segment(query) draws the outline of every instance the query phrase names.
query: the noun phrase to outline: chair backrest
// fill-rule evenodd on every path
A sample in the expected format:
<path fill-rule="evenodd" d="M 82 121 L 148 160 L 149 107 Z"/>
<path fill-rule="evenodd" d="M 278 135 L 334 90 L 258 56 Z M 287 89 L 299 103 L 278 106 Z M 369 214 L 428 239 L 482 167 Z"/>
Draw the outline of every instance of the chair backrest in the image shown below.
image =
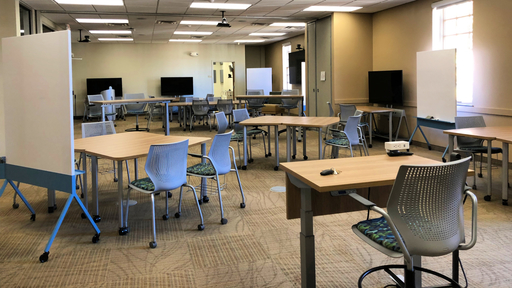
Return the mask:
<path fill-rule="evenodd" d="M 247 99 L 247 101 L 249 108 L 260 108 L 264 106 L 264 103 L 265 99 L 263 98 L 257 98 L 255 99 Z"/>
<path fill-rule="evenodd" d="M 351 145 L 356 145 L 360 144 L 360 140 L 358 132 L 358 125 L 360 121 L 361 116 L 350 116 L 348 119 L 346 124 L 344 128 L 344 131 Z"/>
<path fill-rule="evenodd" d="M 219 99 L 217 102 L 217 107 L 218 111 L 221 111 L 228 115 L 229 115 L 232 113 L 233 107 L 233 100 L 229 99 Z"/>
<path fill-rule="evenodd" d="M 145 171 L 154 184 L 155 188 L 155 191 L 166 191 L 175 189 L 186 183 L 187 183 L 186 174 L 188 150 L 188 145 L 189 139 L 183 141 L 174 143 L 166 144 L 151 145 L 150 147 L 145 166 Z"/>
<path fill-rule="evenodd" d="M 455 117 L 455 125 L 456 129 L 482 127 L 486 127 L 486 125 L 483 116 L 468 116 L 464 117 Z M 474 138 L 464 137 L 457 136 L 457 144 L 459 148 L 467 147 L 482 146 L 484 140 Z"/>
<path fill-rule="evenodd" d="M 281 95 L 300 95 L 299 89 L 292 89 L 290 90 L 283 90 Z"/>
<path fill-rule="evenodd" d="M 207 94 L 206 97 L 207 100 L 212 101 L 214 98 L 214 94 Z"/>
<path fill-rule="evenodd" d="M 270 90 L 269 95 L 282 95 L 282 92 L 280 91 L 271 91 Z"/>
<path fill-rule="evenodd" d="M 262 89 L 247 89 L 247 94 L 245 95 L 264 95 L 264 90 Z"/>
<path fill-rule="evenodd" d="M 353 105 L 340 104 L 340 121 L 347 121 L 350 116 L 354 116 L 355 115 L 356 107 L 357 106 Z"/>
<path fill-rule="evenodd" d="M 360 116 L 361 114 L 361 116 L 365 113 L 361 110 L 356 110 L 354 114 L 354 116 Z"/>
<path fill-rule="evenodd" d="M 209 156 L 213 163 L 219 175 L 223 175 L 229 173 L 231 170 L 231 162 L 229 152 L 229 144 L 231 140 L 232 131 L 228 131 L 228 132 L 220 134 L 216 134 L 212 142 L 208 156 Z"/>
<path fill-rule="evenodd" d="M 116 134 L 113 121 L 104 121 L 104 122 L 82 123 L 82 138 L 85 138 L 99 136 L 103 135 Z"/>
<path fill-rule="evenodd" d="M 210 108 L 207 100 L 201 99 L 203 100 L 192 100 L 192 110 L 195 115 L 207 115 L 209 111 Z"/>
<path fill-rule="evenodd" d="M 387 204 L 388 213 L 405 243 L 410 255 L 433 256 L 439 256 L 451 253 L 464 241 L 463 206 L 463 196 L 470 157 L 456 161 L 431 165 L 404 165 L 400 167 Z"/>
<path fill-rule="evenodd" d="M 133 112 L 142 112 L 145 110 L 146 104 L 126 104 L 125 106 L 128 113 Z M 144 93 L 136 93 L 134 94 L 126 94 L 124 95 L 124 99 L 145 99 L 145 97 Z"/>
<path fill-rule="evenodd" d="M 249 113 L 248 113 L 247 109 L 236 109 L 234 110 L 233 111 L 233 122 L 234 120 L 235 124 L 234 128 L 235 132 L 238 132 L 243 130 L 243 126 L 236 123 L 241 122 L 247 119 L 250 119 Z"/>
<path fill-rule="evenodd" d="M 101 115 L 102 112 L 101 105 L 97 104 L 91 104 L 91 101 L 103 101 L 104 99 L 102 95 L 100 94 L 97 94 L 93 95 L 87 95 L 88 102 L 89 106 L 89 111 L 88 115 L 90 116 L 94 116 Z"/>
<path fill-rule="evenodd" d="M 329 117 L 333 117 L 334 115 L 334 111 L 332 107 L 332 104 L 329 102 L 327 102 L 329 110 Z M 356 114 L 355 116 L 357 116 Z"/>
<path fill-rule="evenodd" d="M 298 104 L 301 99 L 295 98 L 291 99 L 287 98 L 282 98 L 281 101 L 281 106 L 282 106 L 287 109 L 296 108 L 298 107 Z"/>
<path fill-rule="evenodd" d="M 216 133 L 220 134 L 224 133 L 228 126 L 228 122 L 224 112 L 219 112 L 215 114 L 215 115 L 218 125 L 217 130 L 218 128 L 218 132 Z"/>

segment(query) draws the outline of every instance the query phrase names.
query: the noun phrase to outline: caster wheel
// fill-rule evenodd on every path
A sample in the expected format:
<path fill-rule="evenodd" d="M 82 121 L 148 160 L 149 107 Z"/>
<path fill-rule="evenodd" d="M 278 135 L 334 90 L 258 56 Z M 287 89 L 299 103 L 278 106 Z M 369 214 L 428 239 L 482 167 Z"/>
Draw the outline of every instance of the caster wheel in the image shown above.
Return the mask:
<path fill-rule="evenodd" d="M 116 178 L 113 179 L 114 182 L 118 182 L 118 179 Z"/>
<path fill-rule="evenodd" d="M 81 217 L 82 219 L 86 219 L 87 218 L 85 213 L 81 213 Z"/>
<path fill-rule="evenodd" d="M 268 154 L 265 154 L 265 158 L 268 158 Z"/>
<path fill-rule="evenodd" d="M 203 200 L 201 199 L 199 200 L 198 201 L 199 205 L 202 205 L 203 204 Z"/>
<path fill-rule="evenodd" d="M 35 221 L 36 219 L 36 214 L 32 214 L 30 218 L 30 220 Z"/>
<path fill-rule="evenodd" d="M 84 194 L 82 192 L 80 196 L 83 200 L 84 197 Z"/>
<path fill-rule="evenodd" d="M 150 129 L 146 129 L 147 132 L 150 132 Z"/>
<path fill-rule="evenodd" d="M 444 158 L 442 158 L 442 162 L 445 163 L 446 163 L 446 159 Z"/>
<path fill-rule="evenodd" d="M 15 203 L 12 205 L 13 209 L 18 209 L 19 208 L 19 204 L 17 203 Z"/>
<path fill-rule="evenodd" d="M 484 200 L 487 201 L 491 201 L 491 196 L 490 195 L 486 195 L 485 197 L 484 195 Z"/>
<path fill-rule="evenodd" d="M 473 190 L 477 190 L 477 186 L 475 185 L 473 185 L 472 188 Z"/>
<path fill-rule="evenodd" d="M 128 228 L 126 227 L 122 227 L 120 228 L 119 229 L 119 235 L 120 235 L 122 236 L 127 234 L 128 232 Z"/>
<path fill-rule="evenodd" d="M 167 196 L 168 198 L 172 198 L 172 193 L 171 192 L 167 192 Z"/>
<path fill-rule="evenodd" d="M 502 199 L 502 205 L 507 206 L 508 206 L 508 200 L 504 199 Z"/>
<path fill-rule="evenodd" d="M 96 243 L 99 242 L 100 238 L 99 240 L 100 235 L 99 234 L 95 234 L 92 238 L 92 243 Z"/>
<path fill-rule="evenodd" d="M 249 163 L 253 163 L 254 160 L 253 159 L 249 159 L 248 162 Z"/>
<path fill-rule="evenodd" d="M 79 185 L 76 185 L 75 188 L 77 190 L 80 188 Z"/>
<path fill-rule="evenodd" d="M 368 147 L 371 148 L 372 148 L 372 144 L 369 144 Z"/>
<path fill-rule="evenodd" d="M 245 208 L 246 206 L 246 204 L 244 203 L 240 203 L 240 208 Z"/>
<path fill-rule="evenodd" d="M 166 214 L 162 216 L 163 221 L 164 220 L 168 220 L 169 218 L 169 216 L 170 215 Z"/>
<path fill-rule="evenodd" d="M 92 217 L 95 223 L 99 223 L 101 221 L 101 217 L 99 215 L 95 215 Z"/>
<path fill-rule="evenodd" d="M 157 247 L 157 243 L 153 241 L 149 243 L 149 247 L 153 249 Z"/>
<path fill-rule="evenodd" d="M 183 129 L 183 131 L 186 131 L 186 129 Z"/>
<path fill-rule="evenodd" d="M 274 169 L 276 171 L 278 171 L 279 167 L 280 166 L 275 166 Z"/>
<path fill-rule="evenodd" d="M 45 252 L 39 257 L 39 261 L 42 263 L 44 263 L 48 261 L 49 253 L 50 252 Z"/>
<path fill-rule="evenodd" d="M 203 202 L 206 203 L 210 202 L 209 201 L 209 197 L 208 196 L 204 196 L 203 198 Z"/>
<path fill-rule="evenodd" d="M 292 155 L 292 159 L 296 159 L 296 155 Z"/>
<path fill-rule="evenodd" d="M 203 224 L 199 224 L 201 225 L 198 225 L 198 230 L 200 231 L 204 230 L 205 226 Z"/>
<path fill-rule="evenodd" d="M 154 196 L 156 196 L 160 195 L 160 192 L 156 192 L 158 193 L 154 193 Z"/>
<path fill-rule="evenodd" d="M 308 160 L 308 156 L 305 156 L 304 154 L 303 158 L 304 160 Z"/>
<path fill-rule="evenodd" d="M 223 225 L 227 224 L 228 220 L 224 218 L 221 219 L 221 224 Z"/>
<path fill-rule="evenodd" d="M 272 157 L 272 153 L 268 153 L 269 158 L 271 155 Z"/>
<path fill-rule="evenodd" d="M 182 213 L 177 212 L 176 214 L 175 212 L 175 218 L 180 218 L 181 214 Z"/>
<path fill-rule="evenodd" d="M 432 150 L 431 146 L 428 146 L 428 150 Z"/>
<path fill-rule="evenodd" d="M 483 177 L 482 173 L 478 173 L 478 177 L 481 178 Z"/>
<path fill-rule="evenodd" d="M 302 140 L 297 140 L 298 142 L 302 142 Z"/>
<path fill-rule="evenodd" d="M 54 211 L 54 207 L 48 207 L 48 213 L 53 213 Z"/>
<path fill-rule="evenodd" d="M 247 170 L 247 166 L 242 166 L 242 170 Z"/>

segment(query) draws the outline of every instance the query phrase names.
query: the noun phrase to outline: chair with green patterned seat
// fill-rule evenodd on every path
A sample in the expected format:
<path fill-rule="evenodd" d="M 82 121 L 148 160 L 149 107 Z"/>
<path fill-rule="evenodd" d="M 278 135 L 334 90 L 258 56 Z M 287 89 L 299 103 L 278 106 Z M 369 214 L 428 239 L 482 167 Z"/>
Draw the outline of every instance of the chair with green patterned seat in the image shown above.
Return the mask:
<path fill-rule="evenodd" d="M 325 151 L 328 145 L 332 147 L 331 157 L 336 158 L 338 153 L 338 148 L 346 148 L 350 150 L 351 157 L 353 157 L 353 147 L 359 145 L 361 157 L 363 153 L 362 154 L 361 148 L 363 148 L 364 154 L 366 156 L 369 154 L 365 147 L 361 137 L 360 136 L 360 129 L 358 125 L 360 120 L 361 116 L 350 116 L 348 119 L 343 131 L 334 129 L 329 129 L 332 137 L 333 138 L 325 140 L 325 145 L 323 153 L 325 159 Z"/>
<path fill-rule="evenodd" d="M 247 109 L 233 109 L 234 126 L 235 134 L 232 135 L 231 140 L 234 141 L 239 141 L 243 142 L 243 126 L 238 123 L 251 118 L 250 117 Z M 253 162 L 252 153 L 252 145 L 251 138 L 255 138 L 258 135 L 262 135 L 265 157 L 269 156 L 266 151 L 265 135 L 269 132 L 255 127 L 251 130 L 247 129 L 247 138 L 249 142 L 249 157 L 248 162 L 251 163 Z M 245 170 L 243 165 L 241 169 Z"/>

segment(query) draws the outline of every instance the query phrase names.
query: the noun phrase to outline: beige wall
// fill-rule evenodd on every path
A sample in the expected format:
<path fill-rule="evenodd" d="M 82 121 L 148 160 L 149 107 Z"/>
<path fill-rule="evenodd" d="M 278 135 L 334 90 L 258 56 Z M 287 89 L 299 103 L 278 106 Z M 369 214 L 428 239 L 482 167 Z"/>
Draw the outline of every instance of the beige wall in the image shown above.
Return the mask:
<path fill-rule="evenodd" d="M 265 46 L 265 67 L 272 67 L 272 91 L 279 91 L 283 90 L 283 80 L 282 57 L 282 45 L 286 43 L 291 43 L 291 48 L 292 52 L 296 51 L 297 44 L 300 44 L 303 48 L 305 45 L 305 35 L 301 35 L 271 44 Z M 300 89 L 300 85 L 293 85 L 293 89 Z"/>
<path fill-rule="evenodd" d="M 194 97 L 204 97 L 208 94 L 213 93 L 212 62 L 234 62 L 235 78 L 235 93 L 242 94 L 245 89 L 245 45 L 213 45 L 176 43 L 160 44 L 113 44 L 73 43 L 72 48 L 75 57 L 83 58 L 83 61 L 73 61 L 73 88 L 77 98 L 77 115 L 83 115 L 83 102 L 86 96 L 86 78 L 100 78 L 121 77 L 123 81 L 123 93 L 137 93 L 141 92 L 147 95 L 160 96 L 160 77 L 194 77 Z M 193 58 L 189 55 L 192 50 L 198 52 L 199 56 Z"/>
<path fill-rule="evenodd" d="M 332 98 L 334 103 L 368 103 L 368 88 L 367 79 L 368 71 L 372 70 L 372 14 L 333 13 L 332 18 Z"/>
<path fill-rule="evenodd" d="M 246 46 L 245 51 L 245 60 L 246 68 L 265 68 L 265 46 Z"/>

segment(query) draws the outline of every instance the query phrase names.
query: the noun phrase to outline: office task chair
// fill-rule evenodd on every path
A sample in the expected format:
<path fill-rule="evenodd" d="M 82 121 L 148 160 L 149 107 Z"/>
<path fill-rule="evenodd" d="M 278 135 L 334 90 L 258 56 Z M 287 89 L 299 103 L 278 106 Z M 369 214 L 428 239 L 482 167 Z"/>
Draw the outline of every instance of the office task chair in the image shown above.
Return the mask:
<path fill-rule="evenodd" d="M 190 156 L 206 159 L 208 162 L 197 164 L 187 168 L 187 176 L 193 176 L 210 179 L 216 181 L 221 213 L 221 224 L 225 224 L 229 221 L 224 216 L 220 184 L 219 175 L 225 175 L 231 172 L 236 172 L 238 182 L 242 198 L 240 205 L 241 208 L 245 208 L 245 198 L 239 175 L 235 157 L 234 149 L 229 146 L 231 139 L 232 131 L 221 134 L 216 134 L 211 145 L 208 156 L 189 153 Z M 209 198 L 204 197 L 205 202 L 209 202 Z M 231 168 L 231 162 L 234 166 L 234 169 Z"/>
<path fill-rule="evenodd" d="M 262 89 L 247 89 L 246 92 L 247 94 L 245 95 L 264 95 L 264 90 Z"/>
<path fill-rule="evenodd" d="M 148 115 L 149 113 L 147 128 L 148 126 L 147 131 L 149 132 L 151 127 L 151 123 L 154 118 L 157 117 L 163 117 L 162 122 L 165 121 L 165 107 L 163 106 L 159 103 L 149 103 L 148 106 Z M 154 96 L 147 96 L 151 99 L 157 98 Z M 164 124 L 163 126 L 162 124 L 162 128 L 165 128 Z M 172 110 L 170 113 L 172 114 Z"/>
<path fill-rule="evenodd" d="M 87 95 L 87 105 L 85 106 L 87 111 L 86 116 L 84 114 L 84 118 L 88 120 L 91 118 L 96 118 L 101 119 L 102 115 L 102 108 L 100 104 L 93 104 L 90 102 L 97 101 L 103 101 L 104 99 L 102 95 L 101 94 L 98 94 L 94 95 Z M 113 112 L 106 112 L 104 117 L 110 116 L 114 116 L 118 114 L 114 112 Z"/>
<path fill-rule="evenodd" d="M 292 89 L 288 90 L 282 90 L 282 94 L 280 95 L 300 95 L 299 89 Z"/>
<path fill-rule="evenodd" d="M 139 125 L 138 118 L 139 120 L 139 115 L 145 115 L 149 112 L 146 111 L 147 104 L 143 103 L 145 104 L 124 104 L 126 112 L 125 114 L 131 114 L 136 115 L 136 127 L 134 128 L 127 129 L 124 131 L 144 131 L 140 129 L 139 130 Z M 128 100 L 129 99 L 145 99 L 144 93 L 138 93 L 134 94 L 126 94 L 124 95 L 124 99 Z M 149 127 L 147 127 L 145 131 L 149 131 Z"/>
<path fill-rule="evenodd" d="M 151 194 L 152 210 L 152 228 L 153 240 L 149 244 L 150 248 L 157 248 L 156 235 L 155 212 L 154 194 L 165 191 L 168 191 L 180 188 L 180 198 L 178 206 L 178 211 L 175 215 L 176 219 L 181 216 L 181 210 L 183 191 L 183 187 L 189 187 L 193 193 L 201 221 L 198 226 L 198 230 L 204 230 L 204 221 L 195 188 L 187 183 L 186 171 L 187 163 L 188 143 L 188 139 L 181 142 L 166 144 L 151 145 L 148 154 L 145 169 L 148 177 L 130 182 L 127 197 L 128 202 L 131 189 L 147 194 Z M 169 220 L 168 209 L 168 197 L 165 197 L 166 205 L 166 213 L 162 217 L 163 220 Z M 129 207 L 127 204 L 126 211 L 126 227 L 127 227 Z"/>
<path fill-rule="evenodd" d="M 329 117 L 334 117 L 335 113 L 333 109 L 332 104 L 329 102 L 325 102 L 328 104 L 329 112 Z M 336 128 L 332 126 L 337 125 L 339 124 L 334 124 L 326 128 L 324 134 L 324 140 L 326 140 L 327 136 L 327 131 L 328 133 L 329 129 L 336 129 Z M 357 116 L 356 114 L 355 116 Z M 338 115 L 339 117 L 339 114 Z"/>
<path fill-rule="evenodd" d="M 339 104 L 340 108 L 340 115 L 339 113 L 340 118 L 339 125 L 343 126 L 342 127 L 346 125 L 347 121 L 350 116 L 354 116 L 356 111 L 356 106 L 351 104 Z"/>
<path fill-rule="evenodd" d="M 482 158 L 483 154 L 487 154 L 487 146 L 483 145 L 484 140 L 473 138 L 466 137 L 456 136 L 457 142 L 457 149 L 453 149 L 458 152 L 471 153 L 473 157 L 473 169 L 476 174 L 476 161 L 475 156 L 478 152 L 480 155 L 480 169 L 478 175 L 480 179 L 482 176 Z M 456 129 L 482 127 L 486 127 L 486 125 L 483 116 L 468 116 L 464 117 L 455 117 L 455 125 Z M 491 154 L 495 154 L 502 153 L 502 149 L 498 147 L 491 147 Z M 476 177 L 474 177 L 472 189 L 477 189 L 476 182 Z M 487 197 L 490 201 L 490 196 L 485 196 L 485 200 Z M 492 155 L 487 155 L 487 157 L 492 157 Z M 487 169 L 491 169 L 491 167 L 487 167 Z"/>
<path fill-rule="evenodd" d="M 364 143 L 364 148 L 365 146 L 366 151 L 368 151 L 368 146 L 365 136 L 366 138 L 365 126 L 368 131 L 369 131 L 369 124 L 366 122 L 361 122 L 361 121 L 367 114 L 360 110 L 356 110 L 356 111 L 354 114 L 354 116 L 361 116 L 361 119 L 359 123 L 358 122 L 358 127 L 360 134 L 359 133 L 362 142 Z"/>
<path fill-rule="evenodd" d="M 257 98 L 259 99 L 247 99 L 247 109 L 252 112 L 253 117 L 254 117 L 258 116 L 261 112 L 262 108 L 266 105 L 264 103 L 266 99 L 262 98 Z"/>
<path fill-rule="evenodd" d="M 218 129 L 217 134 L 224 134 L 227 129 L 229 124 L 226 117 L 224 112 L 219 112 L 215 114 L 215 116 L 217 120 Z M 243 141 L 243 134 L 242 136 L 242 140 L 240 141 L 240 137 L 237 135 L 233 134 L 230 140 L 231 141 L 236 141 L 237 143 L 238 152 L 240 165 L 238 166 L 242 167 L 242 160 L 240 156 L 241 155 L 240 150 L 240 142 L 244 142 Z"/>
<path fill-rule="evenodd" d="M 182 109 L 178 109 L 178 121 L 180 125 L 181 128 L 183 124 L 184 131 L 186 131 L 187 123 L 188 122 L 186 122 L 189 116 L 188 110 L 186 106 L 181 106 Z M 179 97 L 179 102 L 192 102 L 194 98 L 190 97 Z M 186 123 L 182 123 L 182 113 L 184 113 L 185 118 L 185 122 Z"/>
<path fill-rule="evenodd" d="M 282 95 L 282 92 L 280 91 L 271 91 L 270 90 L 269 95 Z"/>
<path fill-rule="evenodd" d="M 279 107 L 284 109 L 287 110 L 288 116 L 290 116 L 291 109 L 293 109 L 298 108 L 298 104 L 300 100 L 301 99 L 296 98 L 294 99 L 281 99 L 281 104 Z M 300 114 L 300 111 L 299 112 Z"/>
<path fill-rule="evenodd" d="M 210 108 L 208 101 L 204 99 L 200 100 L 192 100 L 192 104 L 191 108 L 192 112 L 190 119 L 190 126 L 189 131 L 193 130 L 194 119 L 196 116 L 203 117 L 208 117 L 209 128 L 211 132 L 210 111 L 209 112 Z"/>
<path fill-rule="evenodd" d="M 381 252 L 391 257 L 404 257 L 404 265 L 387 265 L 371 268 L 360 276 L 357 287 L 362 287 L 362 282 L 367 275 L 377 271 L 383 270 L 389 274 L 400 287 L 417 287 L 416 271 L 424 272 L 442 278 L 452 285 L 448 287 L 461 287 L 458 283 L 459 250 L 469 250 L 475 245 L 477 238 L 477 198 L 465 185 L 470 157 L 453 162 L 430 165 L 401 165 L 387 203 L 387 212 L 370 201 L 356 193 L 348 194 L 360 203 L 383 216 L 376 219 L 368 219 L 352 226 L 352 230 L 364 241 Z M 420 260 L 422 256 L 436 257 L 446 255 L 452 253 L 452 279 L 435 271 L 415 266 L 415 262 Z M 472 203 L 472 215 L 471 238 L 469 243 L 465 244 L 463 205 L 468 195 Z M 405 277 L 405 283 L 394 274 L 390 269 L 404 269 Z"/>
<path fill-rule="evenodd" d="M 235 134 L 231 136 L 232 141 L 238 141 L 243 142 L 243 126 L 238 124 L 239 123 L 247 119 L 251 119 L 247 110 L 248 109 L 234 109 L 233 112 L 234 121 L 235 127 L 234 125 Z M 248 162 L 251 163 L 253 162 L 252 153 L 252 145 L 251 136 L 255 136 L 261 134 L 263 139 L 263 142 L 265 157 L 269 157 L 266 151 L 265 135 L 267 132 L 261 129 L 257 128 L 250 129 L 252 130 L 247 129 L 247 139 L 249 143 L 249 157 Z M 242 166 L 242 170 L 245 170 L 247 168 L 244 166 Z M 241 155 L 239 152 L 239 158 Z"/>
<path fill-rule="evenodd" d="M 233 120 L 233 100 L 231 99 L 219 99 L 217 102 L 217 110 L 220 111 L 215 114 L 222 112 L 224 113 L 224 117 L 229 116 L 229 119 L 228 126 L 232 124 Z M 218 131 L 220 131 L 219 128 L 218 126 Z M 218 123 L 217 125 L 219 126 L 220 124 Z M 218 117 L 215 118 L 218 120 Z"/>
<path fill-rule="evenodd" d="M 332 146 L 331 158 L 337 158 L 339 148 L 346 148 L 350 150 L 351 157 L 353 157 L 353 146 L 359 146 L 360 154 L 362 157 L 362 152 L 361 148 L 363 148 L 364 154 L 365 156 L 370 155 L 361 139 L 360 135 L 360 131 L 358 126 L 361 116 L 350 116 L 348 119 L 343 131 L 334 129 L 329 129 L 332 136 L 332 138 L 325 141 L 325 145 L 323 153 L 323 157 L 325 158 L 325 151 L 328 146 Z"/>

